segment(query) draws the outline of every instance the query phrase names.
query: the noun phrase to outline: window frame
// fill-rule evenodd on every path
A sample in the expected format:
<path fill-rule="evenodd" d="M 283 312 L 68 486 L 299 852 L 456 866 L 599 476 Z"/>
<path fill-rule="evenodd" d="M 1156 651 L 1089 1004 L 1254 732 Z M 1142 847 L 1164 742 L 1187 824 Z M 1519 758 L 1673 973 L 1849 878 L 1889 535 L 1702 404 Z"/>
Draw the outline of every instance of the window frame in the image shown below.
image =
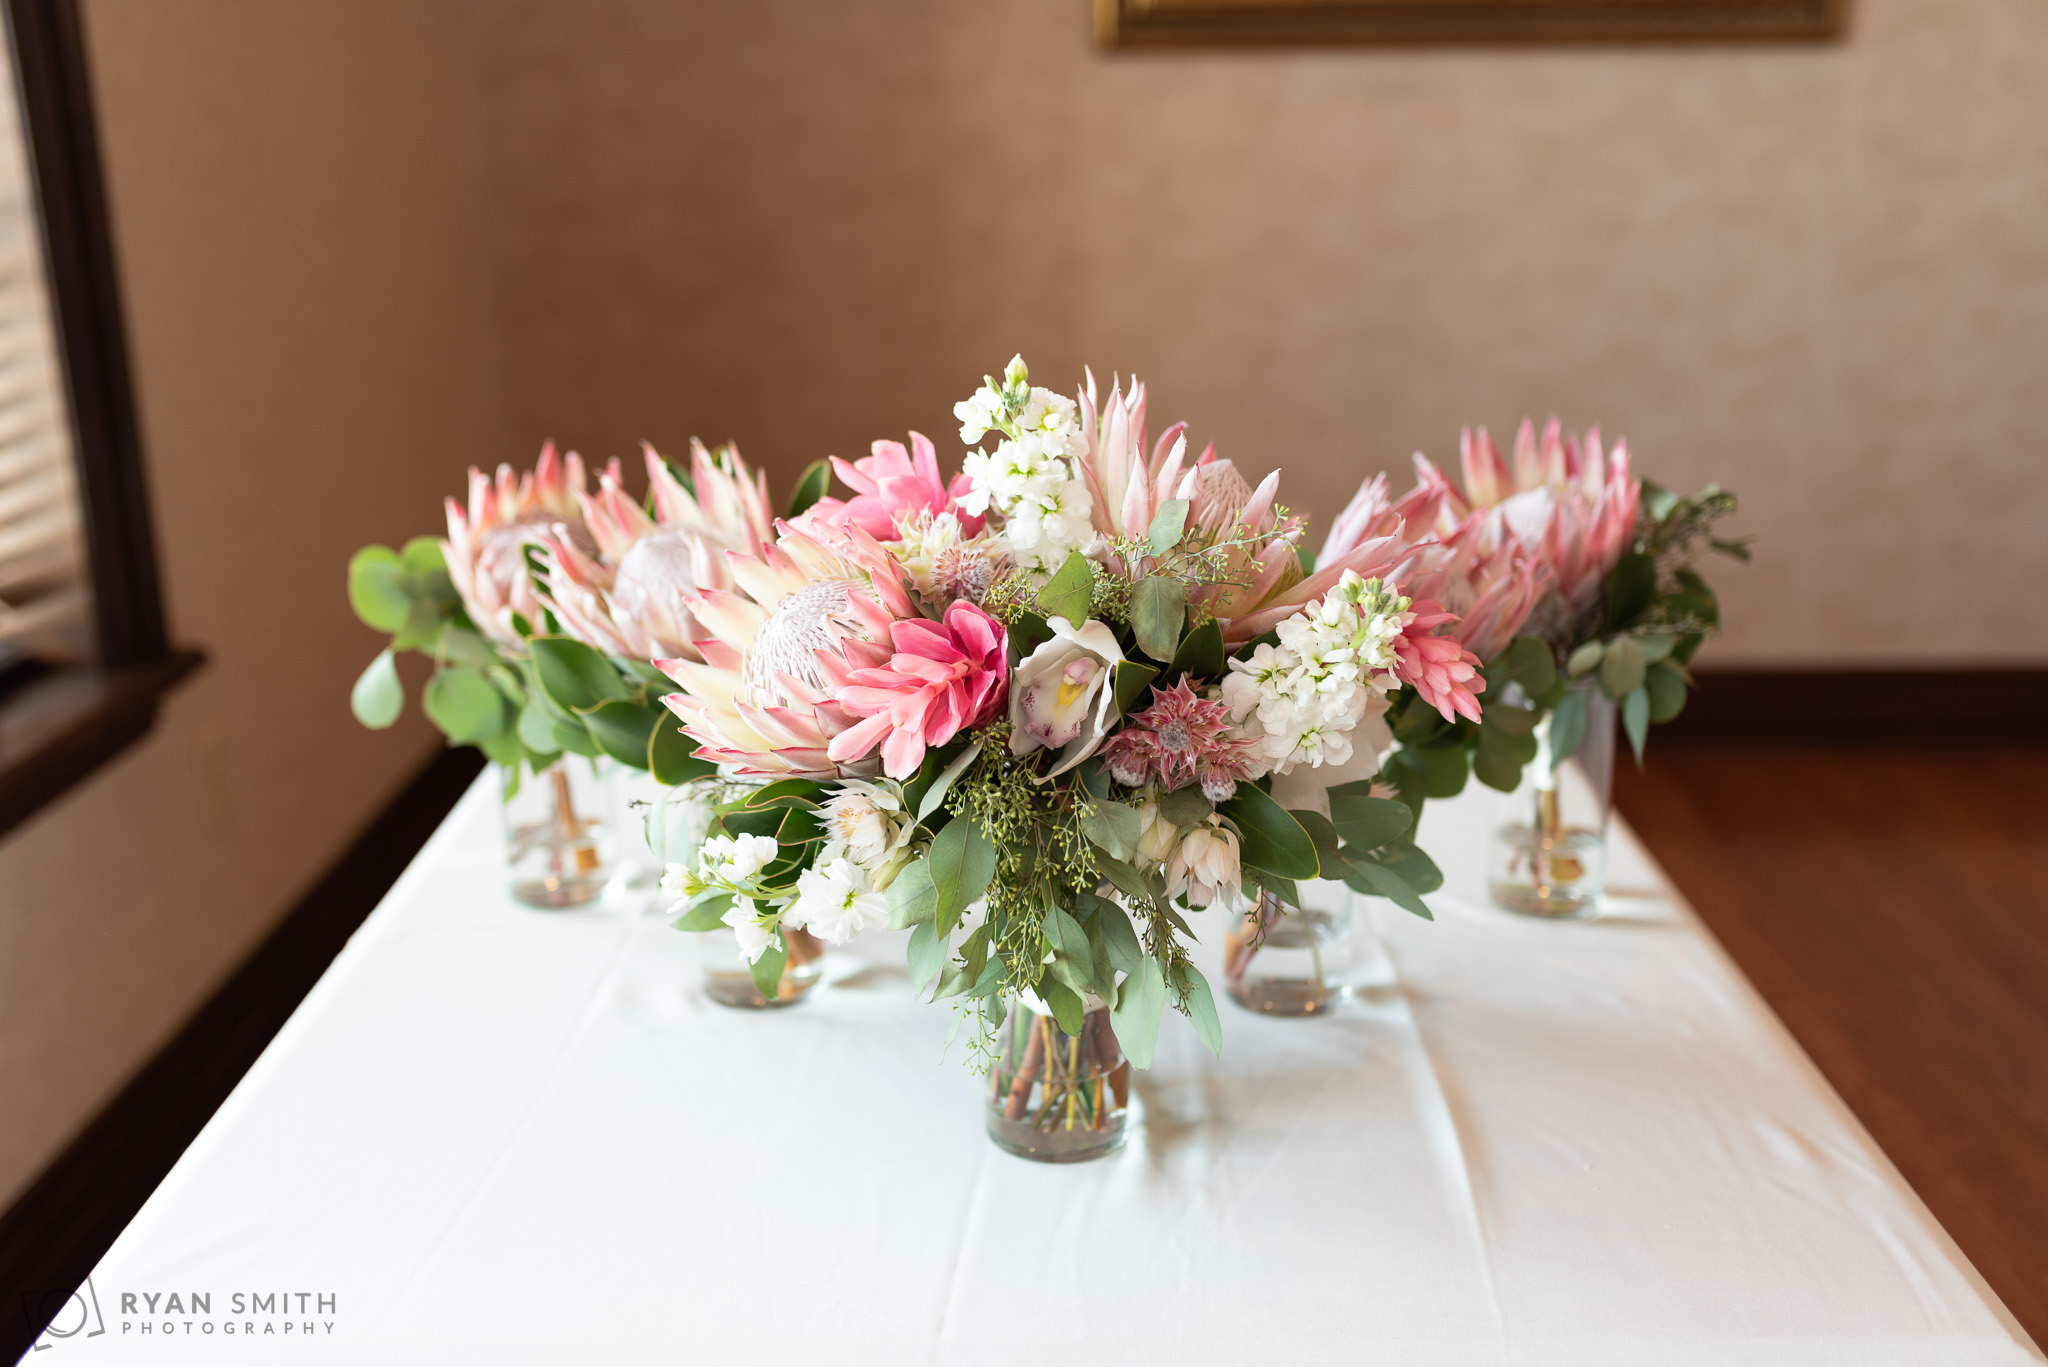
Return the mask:
<path fill-rule="evenodd" d="M 161 697 L 202 662 L 198 653 L 170 647 L 163 613 L 140 432 L 82 23 L 76 0 L 3 0 L 17 64 L 22 112 L 60 363 L 70 420 L 89 567 L 97 661 L 91 666 L 43 669 L 0 694 L 0 837 L 151 730 Z"/>

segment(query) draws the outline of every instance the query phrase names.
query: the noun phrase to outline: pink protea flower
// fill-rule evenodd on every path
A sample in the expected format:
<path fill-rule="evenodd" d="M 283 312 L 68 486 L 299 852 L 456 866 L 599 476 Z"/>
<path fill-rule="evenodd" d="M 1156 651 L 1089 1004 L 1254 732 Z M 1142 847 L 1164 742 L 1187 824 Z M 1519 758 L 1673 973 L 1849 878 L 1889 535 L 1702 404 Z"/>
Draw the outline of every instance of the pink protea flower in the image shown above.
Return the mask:
<path fill-rule="evenodd" d="M 1396 658 L 1395 676 L 1416 688 L 1418 694 L 1449 722 L 1458 714 L 1478 723 L 1482 718 L 1476 695 L 1487 687 L 1479 672 L 1481 660 L 1454 636 L 1433 634 L 1439 627 L 1458 620 L 1435 601 L 1419 600 L 1410 603 L 1410 619 L 1392 645 Z"/>
<path fill-rule="evenodd" d="M 878 541 L 896 541 L 905 521 L 916 515 L 954 511 L 970 537 L 979 532 L 985 519 L 960 512 L 941 476 L 934 444 L 920 433 L 911 432 L 909 448 L 893 440 L 874 441 L 871 455 L 850 463 L 836 456 L 828 458 L 840 481 L 856 492 L 847 502 L 828 497 L 819 500 L 804 517 L 831 525 L 856 524 Z"/>
<path fill-rule="evenodd" d="M 714 454 L 693 440 L 691 492 L 650 444 L 643 447 L 655 517 L 624 491 L 615 468 L 603 477 L 597 495 L 578 495 L 578 503 L 596 550 L 591 555 L 569 538 L 545 536 L 547 570 L 542 594 L 567 633 L 606 653 L 638 659 L 689 654 L 702 631 L 687 607 L 688 598 L 701 590 L 734 588 L 728 552 L 750 553 L 773 537 L 765 475 L 750 471 L 734 447 L 724 447 Z"/>
<path fill-rule="evenodd" d="M 1197 782 L 1210 802 L 1227 801 L 1250 772 L 1254 742 L 1237 735 L 1227 705 L 1199 697 L 1184 678 L 1171 687 L 1155 689 L 1152 706 L 1127 718 L 1124 727 L 1109 739 L 1101 752 L 1112 777 L 1127 787 L 1138 788 L 1155 778 L 1167 793 Z"/>
<path fill-rule="evenodd" d="M 1599 602 L 1609 573 L 1633 540 L 1641 485 L 1633 475 L 1625 440 L 1604 455 L 1597 425 L 1580 440 L 1564 433 L 1553 416 L 1539 439 L 1532 423 L 1525 418 L 1517 432 L 1512 473 L 1483 427 L 1461 435 L 1461 465 L 1470 510 L 1485 510 L 1540 557 L 1548 573 L 1548 590 L 1530 616 L 1534 632 L 1558 645 L 1567 645 Z M 1462 499 L 1445 505 L 1451 514 L 1463 519 L 1469 506 Z"/>
<path fill-rule="evenodd" d="M 1147 460 L 1145 453 L 1145 386 L 1134 379 L 1128 394 L 1115 386 L 1100 409 L 1093 372 L 1086 372 L 1079 405 L 1084 451 L 1078 463 L 1091 499 L 1091 525 L 1106 537 L 1143 537 L 1163 504 L 1176 498 L 1189 501 L 1188 534 L 1208 542 L 1237 541 L 1226 553 L 1225 585 L 1197 593 L 1195 602 L 1216 617 L 1230 619 L 1268 603 L 1303 579 L 1296 547 L 1303 525 L 1301 519 L 1282 516 L 1275 503 L 1280 479 L 1276 470 L 1253 489 L 1230 460 L 1218 457 L 1212 443 L 1191 463 L 1187 460 L 1186 423 L 1176 423 L 1161 435 Z M 1123 567 L 1133 577 L 1144 574 L 1151 560 Z"/>
<path fill-rule="evenodd" d="M 889 629 L 894 652 L 885 665 L 848 669 L 837 682 L 832 697 L 842 708 L 866 719 L 832 737 L 827 755 L 836 762 L 858 761 L 880 747 L 885 774 L 900 781 L 916 774 L 928 747 L 943 745 L 964 729 L 992 717 L 1005 703 L 1007 679 L 1006 632 L 1002 624 L 974 603 L 954 602 L 939 622 L 921 619 L 893 621 Z"/>
<path fill-rule="evenodd" d="M 494 479 L 471 467 L 467 509 L 451 497 L 445 501 L 449 537 L 442 544 L 448 572 L 473 624 L 498 642 L 512 644 L 519 638 L 511 619 L 516 613 L 530 624 L 538 624 L 540 603 L 526 564 L 525 547 L 542 543 L 551 534 L 586 551 L 596 549 L 578 501 L 583 497 L 586 477 L 582 458 L 573 452 L 562 458 L 551 441 L 544 445 L 533 472 L 517 476 L 508 463 L 499 466 Z M 616 477 L 617 466 L 614 461 L 606 475 Z"/>
<path fill-rule="evenodd" d="M 1413 598 L 1436 600 L 1459 619 L 1447 631 L 1485 662 L 1506 648 L 1542 595 L 1549 571 L 1540 558 L 1529 552 L 1500 518 L 1468 511 L 1457 490 L 1431 462 L 1416 455 L 1417 485 L 1398 500 L 1389 500 L 1385 474 L 1369 478 L 1334 522 L 1319 561 L 1332 564 L 1361 544 L 1385 537 L 1401 546 L 1397 563 L 1385 576 Z"/>
<path fill-rule="evenodd" d="M 835 698 L 853 670 L 886 666 L 895 652 L 893 625 L 919 617 L 901 570 L 883 547 L 858 527 L 805 528 L 778 522 L 778 538 L 752 554 L 728 553 L 734 588 L 703 591 L 687 600 L 688 610 L 707 634 L 694 643 L 699 659 L 676 657 L 653 662 L 681 686 L 662 701 L 685 722 L 681 729 L 700 743 L 699 755 L 743 776 L 870 777 L 881 767 L 865 755 L 840 762 L 828 753 L 833 738 L 862 720 Z"/>

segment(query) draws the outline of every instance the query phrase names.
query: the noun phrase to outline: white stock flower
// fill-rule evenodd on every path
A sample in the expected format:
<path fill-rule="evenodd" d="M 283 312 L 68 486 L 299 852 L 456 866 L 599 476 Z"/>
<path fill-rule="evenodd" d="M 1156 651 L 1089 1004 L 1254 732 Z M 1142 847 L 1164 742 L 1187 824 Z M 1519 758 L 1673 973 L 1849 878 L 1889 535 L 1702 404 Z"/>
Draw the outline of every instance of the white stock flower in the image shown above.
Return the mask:
<path fill-rule="evenodd" d="M 801 873 L 797 882 L 797 899 L 786 918 L 834 945 L 843 944 L 857 932 L 887 925 L 889 908 L 882 894 L 873 890 L 861 870 L 844 857 Z"/>
<path fill-rule="evenodd" d="M 1212 815 L 1207 821 L 1188 830 L 1174 848 L 1166 867 L 1166 893 L 1194 907 L 1207 907 L 1221 895 L 1228 905 L 1241 894 L 1241 868 L 1237 835 Z"/>
<path fill-rule="evenodd" d="M 1066 618 L 1054 616 L 1048 623 L 1054 634 L 1017 665 L 1010 683 L 1011 754 L 1021 756 L 1042 747 L 1062 750 L 1058 761 L 1045 778 L 1065 772 L 1090 756 L 1107 736 L 1114 710 L 1114 672 L 1124 658 L 1113 631 L 1101 621 L 1090 620 L 1077 629 Z"/>
<path fill-rule="evenodd" d="M 734 905 L 723 914 L 722 921 L 733 930 L 741 951 L 749 964 L 757 963 L 775 938 L 775 927 L 762 923 L 760 906 L 748 899 L 735 899 Z"/>
<path fill-rule="evenodd" d="M 778 856 L 780 846 L 773 837 L 753 835 L 728 836 L 720 835 L 707 838 L 701 846 L 699 856 L 699 876 L 704 882 L 737 885 L 749 884 Z"/>

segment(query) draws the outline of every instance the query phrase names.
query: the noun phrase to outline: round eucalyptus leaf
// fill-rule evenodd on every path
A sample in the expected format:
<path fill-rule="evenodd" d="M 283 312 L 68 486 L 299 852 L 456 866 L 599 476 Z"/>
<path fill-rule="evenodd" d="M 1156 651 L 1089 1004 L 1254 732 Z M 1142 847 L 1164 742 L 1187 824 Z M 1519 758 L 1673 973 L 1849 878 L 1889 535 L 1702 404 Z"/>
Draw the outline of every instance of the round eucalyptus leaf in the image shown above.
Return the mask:
<path fill-rule="evenodd" d="M 396 671 L 393 650 L 387 649 L 378 654 L 358 678 L 351 692 L 351 708 L 359 722 L 370 729 L 386 729 L 395 723 L 403 707 L 403 687 Z"/>
<path fill-rule="evenodd" d="M 466 667 L 442 669 L 429 681 L 423 696 L 423 707 L 429 717 L 453 744 L 476 744 L 496 734 L 504 727 L 505 703 L 500 693 L 482 673 Z"/>

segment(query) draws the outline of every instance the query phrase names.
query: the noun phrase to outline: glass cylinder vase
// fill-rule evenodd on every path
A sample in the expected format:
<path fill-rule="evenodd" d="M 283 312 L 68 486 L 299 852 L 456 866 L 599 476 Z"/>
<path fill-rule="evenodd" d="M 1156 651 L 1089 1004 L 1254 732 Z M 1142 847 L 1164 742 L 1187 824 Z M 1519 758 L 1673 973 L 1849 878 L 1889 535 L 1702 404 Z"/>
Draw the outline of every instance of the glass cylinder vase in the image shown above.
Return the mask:
<path fill-rule="evenodd" d="M 526 906 L 544 909 L 564 909 L 587 905 L 601 897 L 615 870 L 617 827 L 613 791 L 602 770 L 606 761 L 566 755 L 536 772 L 523 772 L 518 766 L 498 766 L 509 884 L 513 898 Z"/>
<path fill-rule="evenodd" d="M 741 950 L 737 937 L 731 929 L 714 929 L 700 934 L 705 993 L 718 1004 L 741 1009 L 774 1009 L 792 1005 L 806 998 L 821 980 L 824 943 L 805 930 L 787 927 L 780 930 L 788 955 L 774 995 L 762 993 L 755 979 L 752 967 Z"/>
<path fill-rule="evenodd" d="M 1079 1033 L 1069 1035 L 1048 1011 L 1013 1001 L 998 1034 L 987 1105 L 987 1130 L 992 1142 L 1008 1153 L 1039 1162 L 1066 1163 L 1094 1160 L 1122 1147 L 1126 1139 L 1131 1071 L 1113 1031 L 1107 1006 L 1090 996 Z"/>
<path fill-rule="evenodd" d="M 1611 811 L 1612 779 L 1616 740 L 1616 707 L 1595 684 L 1585 680 L 1572 689 L 1583 701 L 1585 725 L 1580 737 L 1567 754 L 1559 756 L 1554 747 L 1555 710 L 1536 726 L 1537 755 L 1525 768 L 1520 785 L 1512 794 L 1494 794 L 1489 857 L 1489 893 L 1496 904 L 1512 912 L 1550 919 L 1582 919 L 1597 914 L 1605 886 L 1607 829 Z"/>
<path fill-rule="evenodd" d="M 1242 1008 L 1263 1014 L 1296 1017 L 1327 1014 L 1350 996 L 1349 972 L 1355 955 L 1349 906 L 1334 910 L 1293 906 L 1269 891 L 1263 892 L 1249 913 L 1231 926 L 1224 941 L 1225 991 Z"/>

